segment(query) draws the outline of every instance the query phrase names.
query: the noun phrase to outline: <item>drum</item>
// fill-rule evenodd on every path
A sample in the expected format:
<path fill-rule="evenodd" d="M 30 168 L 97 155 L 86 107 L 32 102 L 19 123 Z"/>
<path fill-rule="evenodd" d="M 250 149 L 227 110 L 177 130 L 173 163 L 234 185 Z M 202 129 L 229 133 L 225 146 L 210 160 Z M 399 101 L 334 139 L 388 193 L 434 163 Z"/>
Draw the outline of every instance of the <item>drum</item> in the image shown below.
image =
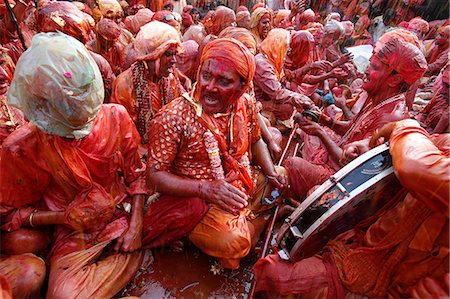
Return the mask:
<path fill-rule="evenodd" d="M 319 252 L 329 240 L 352 228 L 362 220 L 372 215 L 378 210 L 402 188 L 395 176 L 388 145 L 384 144 L 377 147 L 360 156 L 337 172 L 332 176 L 297 207 L 295 211 L 288 217 L 272 240 L 272 245 L 278 247 L 278 253 L 282 259 L 296 261 L 313 255 Z"/>

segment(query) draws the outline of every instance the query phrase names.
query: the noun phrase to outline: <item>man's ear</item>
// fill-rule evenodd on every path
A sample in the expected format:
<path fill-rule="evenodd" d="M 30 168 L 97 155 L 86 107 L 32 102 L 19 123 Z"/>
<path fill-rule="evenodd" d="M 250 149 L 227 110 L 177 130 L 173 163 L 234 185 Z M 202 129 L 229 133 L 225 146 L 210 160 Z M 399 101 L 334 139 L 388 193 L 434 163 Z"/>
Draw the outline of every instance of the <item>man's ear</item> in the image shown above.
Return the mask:
<path fill-rule="evenodd" d="M 395 87 L 401 84 L 404 80 L 402 75 L 397 73 L 393 72 L 389 77 L 387 80 L 387 85 L 392 88 L 393 87 Z"/>

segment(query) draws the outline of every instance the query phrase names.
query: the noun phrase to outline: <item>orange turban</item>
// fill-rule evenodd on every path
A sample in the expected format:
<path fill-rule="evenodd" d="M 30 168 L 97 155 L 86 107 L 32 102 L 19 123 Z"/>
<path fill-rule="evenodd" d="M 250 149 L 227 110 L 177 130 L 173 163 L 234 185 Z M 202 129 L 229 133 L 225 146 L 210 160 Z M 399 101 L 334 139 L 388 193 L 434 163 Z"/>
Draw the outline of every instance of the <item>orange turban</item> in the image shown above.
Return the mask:
<path fill-rule="evenodd" d="M 203 22 L 206 30 L 208 34 L 218 35 L 221 31 L 229 25 L 236 22 L 236 17 L 234 11 L 224 6 L 218 6 L 216 10 L 206 15 Z"/>
<path fill-rule="evenodd" d="M 226 62 L 231 64 L 241 77 L 243 80 L 245 85 L 242 92 L 245 92 L 252 82 L 255 72 L 255 62 L 254 57 L 248 49 L 240 42 L 231 38 L 218 38 L 208 43 L 203 50 L 201 58 L 199 72 L 205 60 L 212 59 Z"/>
<path fill-rule="evenodd" d="M 260 52 L 266 55 L 274 67 L 278 76 L 280 79 L 284 61 L 289 44 L 290 40 L 290 34 L 288 30 L 283 29 L 279 28 L 276 28 L 271 30 L 266 38 L 260 45 Z"/>
<path fill-rule="evenodd" d="M 420 79 L 427 69 L 428 65 L 423 54 L 419 48 L 410 43 L 394 38 L 389 39 L 376 54 L 381 61 L 402 76 L 405 82 L 410 85 L 414 84 L 418 80 Z"/>
<path fill-rule="evenodd" d="M 257 43 L 255 38 L 253 34 L 248 30 L 244 28 L 236 27 L 228 27 L 221 32 L 219 36 L 220 37 L 234 38 L 244 44 L 250 51 L 253 55 L 256 55 L 257 49 Z"/>
<path fill-rule="evenodd" d="M 181 42 L 179 34 L 176 29 L 169 25 L 161 22 L 153 21 L 143 26 L 142 26 L 135 39 L 133 46 L 137 53 L 138 60 L 155 60 L 161 57 L 170 47 L 175 46 L 179 47 L 181 50 Z"/>
<path fill-rule="evenodd" d="M 412 33 L 408 31 L 403 29 L 398 28 L 388 31 L 380 37 L 375 46 L 374 52 L 378 52 L 388 41 L 394 38 L 407 43 L 410 43 L 420 49 L 421 48 L 421 44 L 417 37 Z"/>

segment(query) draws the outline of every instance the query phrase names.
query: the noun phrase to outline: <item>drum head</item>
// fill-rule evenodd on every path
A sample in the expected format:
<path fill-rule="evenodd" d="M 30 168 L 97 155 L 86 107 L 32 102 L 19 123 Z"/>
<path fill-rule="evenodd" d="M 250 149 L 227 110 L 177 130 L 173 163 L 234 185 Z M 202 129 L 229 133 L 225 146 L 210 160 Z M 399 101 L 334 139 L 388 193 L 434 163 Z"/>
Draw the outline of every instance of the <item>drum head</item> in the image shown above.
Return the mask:
<path fill-rule="evenodd" d="M 332 179 L 327 181 L 302 203 L 290 217 L 286 219 L 286 223 L 281 227 L 277 239 L 277 243 L 293 262 L 320 252 L 329 240 L 352 228 L 362 220 L 374 214 L 400 190 L 401 186 L 394 174 L 389 150 L 386 146 L 373 150 L 358 158 L 353 165 L 348 165 L 336 173 Z"/>

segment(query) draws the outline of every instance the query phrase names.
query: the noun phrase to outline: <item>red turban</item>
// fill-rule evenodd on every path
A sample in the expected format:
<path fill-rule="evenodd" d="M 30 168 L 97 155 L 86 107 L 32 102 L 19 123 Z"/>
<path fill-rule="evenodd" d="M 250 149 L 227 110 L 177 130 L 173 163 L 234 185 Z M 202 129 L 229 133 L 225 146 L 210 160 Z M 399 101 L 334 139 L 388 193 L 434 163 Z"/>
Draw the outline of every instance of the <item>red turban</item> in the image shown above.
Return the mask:
<path fill-rule="evenodd" d="M 376 54 L 380 60 L 401 75 L 406 83 L 410 85 L 414 84 L 418 80 L 420 79 L 427 69 L 428 65 L 422 52 L 417 47 L 410 43 L 402 41 L 396 38 L 391 38 Z"/>
<path fill-rule="evenodd" d="M 244 93 L 250 85 L 255 73 L 255 62 L 254 57 L 248 49 L 240 42 L 234 39 L 228 38 L 218 38 L 208 43 L 203 50 L 201 58 L 199 72 L 205 60 L 212 59 L 226 62 L 231 64 L 244 81 L 245 85 L 243 89 Z"/>

